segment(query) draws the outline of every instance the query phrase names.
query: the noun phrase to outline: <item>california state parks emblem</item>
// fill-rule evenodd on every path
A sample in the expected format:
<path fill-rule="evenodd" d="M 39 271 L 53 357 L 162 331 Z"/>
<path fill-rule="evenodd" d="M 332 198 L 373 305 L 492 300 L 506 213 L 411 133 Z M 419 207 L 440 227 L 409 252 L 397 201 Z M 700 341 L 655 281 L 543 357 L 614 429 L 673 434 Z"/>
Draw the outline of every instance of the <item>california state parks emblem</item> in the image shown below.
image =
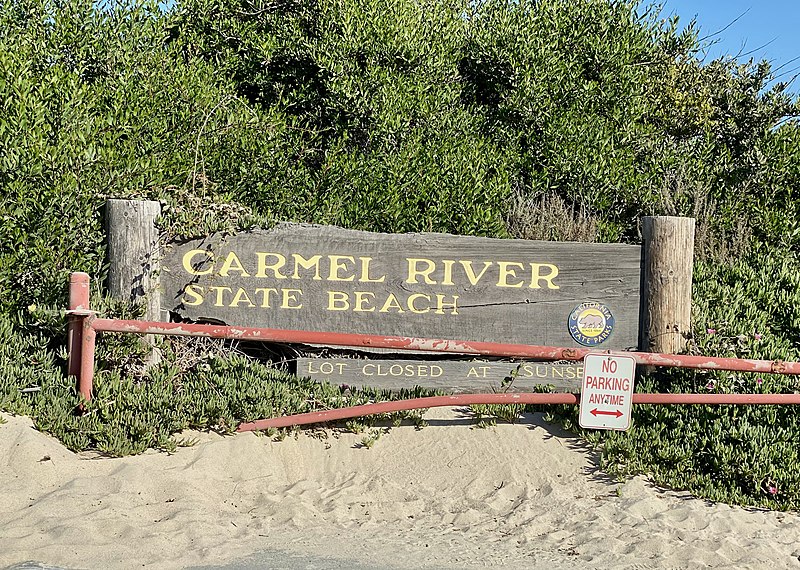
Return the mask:
<path fill-rule="evenodd" d="M 575 341 L 582 345 L 591 347 L 600 345 L 610 337 L 614 327 L 615 321 L 610 309 L 604 304 L 597 302 L 583 302 L 569 314 L 568 325 L 570 334 Z"/>

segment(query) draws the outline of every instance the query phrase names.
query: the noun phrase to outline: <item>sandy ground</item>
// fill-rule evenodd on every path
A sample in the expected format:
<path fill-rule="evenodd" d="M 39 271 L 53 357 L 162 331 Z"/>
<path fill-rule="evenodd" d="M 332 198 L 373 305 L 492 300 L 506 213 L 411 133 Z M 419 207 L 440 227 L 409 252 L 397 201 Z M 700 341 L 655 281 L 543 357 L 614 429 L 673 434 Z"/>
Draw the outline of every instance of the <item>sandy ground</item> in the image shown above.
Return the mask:
<path fill-rule="evenodd" d="M 516 424 L 478 429 L 462 409 L 440 409 L 427 412 L 428 427 L 401 426 L 383 434 L 370 449 L 360 445 L 364 436 L 318 430 L 276 441 L 250 433 L 230 436 L 191 432 L 199 443 L 170 454 L 156 452 L 116 460 L 69 453 L 55 440 L 34 430 L 28 418 L 7 416 L 0 428 L 0 568 L 28 561 L 69 568 L 180 568 L 223 565 L 233 568 L 248 557 L 277 552 L 299 561 L 296 568 L 540 568 L 544 569 L 751 568 L 800 568 L 800 515 L 743 509 L 697 500 L 683 494 L 656 489 L 641 477 L 621 483 L 610 481 L 595 469 L 595 457 L 570 435 L 529 415 Z M 319 557 L 329 565 L 313 563 Z"/>

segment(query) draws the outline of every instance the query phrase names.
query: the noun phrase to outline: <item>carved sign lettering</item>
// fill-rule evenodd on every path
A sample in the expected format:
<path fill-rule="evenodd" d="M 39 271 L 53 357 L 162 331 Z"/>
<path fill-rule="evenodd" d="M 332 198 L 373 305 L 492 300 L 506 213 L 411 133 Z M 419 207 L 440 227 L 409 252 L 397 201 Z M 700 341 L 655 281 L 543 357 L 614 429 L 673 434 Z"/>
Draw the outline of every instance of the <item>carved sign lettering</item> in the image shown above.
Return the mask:
<path fill-rule="evenodd" d="M 357 387 L 370 387 L 394 391 L 413 388 L 417 386 L 453 393 L 466 392 L 528 392 L 545 385 L 554 387 L 555 391 L 579 392 L 583 375 L 583 363 L 558 364 L 543 362 L 526 362 L 520 363 L 491 361 L 413 360 L 387 360 L 332 358 L 298 358 L 296 372 L 298 376 Z"/>
<path fill-rule="evenodd" d="M 162 264 L 162 307 L 186 318 L 244 326 L 560 346 L 593 346 L 622 349 L 636 347 L 638 336 L 640 267 L 640 247 L 626 245 L 503 240 L 435 234 L 379 234 L 328 227 L 282 224 L 273 230 L 213 236 L 167 247 Z"/>

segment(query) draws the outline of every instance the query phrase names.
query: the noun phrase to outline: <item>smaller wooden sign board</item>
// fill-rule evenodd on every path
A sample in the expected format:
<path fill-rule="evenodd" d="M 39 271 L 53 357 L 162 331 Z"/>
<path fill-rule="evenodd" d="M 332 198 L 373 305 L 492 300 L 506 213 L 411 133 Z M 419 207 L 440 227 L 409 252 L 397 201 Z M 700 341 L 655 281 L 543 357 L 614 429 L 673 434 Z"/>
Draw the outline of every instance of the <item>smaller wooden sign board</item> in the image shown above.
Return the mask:
<path fill-rule="evenodd" d="M 521 362 L 426 360 L 355 359 L 351 358 L 297 358 L 297 375 L 335 384 L 345 384 L 356 387 L 366 387 L 394 391 L 413 388 L 418 386 L 450 393 L 497 392 L 518 392 L 531 391 L 544 385 L 549 385 L 559 392 L 579 392 L 583 373 L 583 362 L 560 364 L 545 362 Z"/>

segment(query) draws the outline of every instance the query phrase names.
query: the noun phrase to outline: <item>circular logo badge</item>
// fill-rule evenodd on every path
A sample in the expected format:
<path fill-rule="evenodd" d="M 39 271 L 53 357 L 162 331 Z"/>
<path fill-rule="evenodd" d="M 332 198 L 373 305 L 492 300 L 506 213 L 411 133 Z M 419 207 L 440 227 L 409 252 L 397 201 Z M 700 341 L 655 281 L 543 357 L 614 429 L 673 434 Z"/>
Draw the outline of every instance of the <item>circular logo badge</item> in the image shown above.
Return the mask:
<path fill-rule="evenodd" d="M 609 338 L 613 330 L 615 320 L 609 308 L 602 303 L 594 302 L 583 302 L 570 313 L 568 324 L 570 334 L 575 341 L 584 346 L 595 346 L 599 345 Z"/>

